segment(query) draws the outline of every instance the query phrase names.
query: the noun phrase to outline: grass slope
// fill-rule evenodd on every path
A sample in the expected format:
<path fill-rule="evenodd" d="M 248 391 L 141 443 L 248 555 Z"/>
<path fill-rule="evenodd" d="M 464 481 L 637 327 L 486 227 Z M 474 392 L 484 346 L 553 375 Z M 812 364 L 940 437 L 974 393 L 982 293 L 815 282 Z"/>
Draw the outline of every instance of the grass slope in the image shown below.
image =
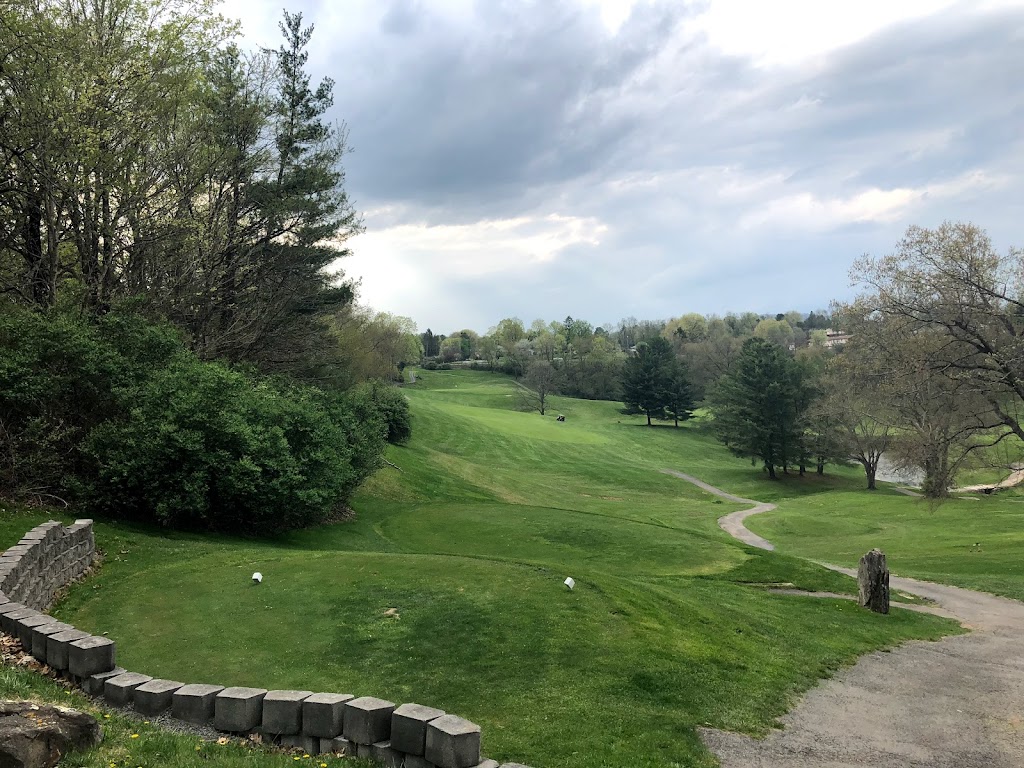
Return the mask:
<path fill-rule="evenodd" d="M 352 692 L 440 706 L 482 724 L 485 754 L 540 766 L 714 766 L 695 733 L 698 724 L 763 734 L 801 691 L 862 653 L 913 638 L 933 638 L 956 629 L 951 623 L 902 611 L 881 618 L 847 603 L 771 595 L 763 586 L 783 582 L 810 589 L 851 590 L 852 582 L 800 559 L 743 547 L 718 529 L 716 518 L 736 508 L 658 470 L 677 467 L 742 496 L 797 504 L 828 503 L 858 482 L 853 471 L 772 484 L 695 428 L 647 427 L 609 403 L 553 398 L 549 417 L 516 411 L 516 389 L 508 379 L 482 372 L 424 372 L 408 392 L 415 420 L 413 442 L 388 454 L 401 471 L 385 467 L 358 495 L 355 521 L 304 531 L 270 542 L 160 532 L 116 524 L 98 524 L 96 536 L 107 557 L 98 576 L 74 588 L 57 615 L 118 640 L 120 664 L 148 674 L 197 682 Z M 0 520 L 0 543 L 14 540 L 41 515 L 19 514 Z M 259 588 L 248 581 L 254 569 L 266 575 Z M 560 583 L 569 574 L 579 583 L 572 593 Z M 383 616 L 387 608 L 398 608 L 400 619 Z"/>
<path fill-rule="evenodd" d="M 856 566 L 859 556 L 876 545 L 885 551 L 892 573 L 967 587 L 1024 600 L 1024 560 L 1020 559 L 1024 542 L 1024 496 L 1017 490 L 946 501 L 939 505 L 900 495 L 886 489 L 872 493 L 843 490 L 825 497 L 805 497 L 788 501 L 772 514 L 748 519 L 747 527 L 774 542 L 785 551 L 836 564 Z"/>

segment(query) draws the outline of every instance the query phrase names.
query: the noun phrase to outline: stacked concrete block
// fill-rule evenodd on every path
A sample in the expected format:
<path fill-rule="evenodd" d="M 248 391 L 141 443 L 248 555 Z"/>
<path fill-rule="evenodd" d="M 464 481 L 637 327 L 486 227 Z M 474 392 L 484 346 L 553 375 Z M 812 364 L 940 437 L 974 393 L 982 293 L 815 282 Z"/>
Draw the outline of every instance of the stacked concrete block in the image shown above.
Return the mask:
<path fill-rule="evenodd" d="M 314 756 L 320 754 L 320 739 L 299 734 L 294 735 L 282 736 L 280 738 L 281 746 L 289 748 L 300 749 L 305 753 Z"/>
<path fill-rule="evenodd" d="M 481 762 L 481 730 L 479 726 L 455 715 L 445 715 L 429 722 L 427 726 L 425 758 L 440 768 L 472 768 Z"/>
<path fill-rule="evenodd" d="M 388 740 L 390 736 L 392 714 L 396 708 L 395 703 L 373 697 L 361 697 L 349 701 L 345 704 L 344 727 L 344 736 L 350 741 L 367 747 L 378 742 Z M 363 756 L 360 749 L 359 756 Z"/>
<path fill-rule="evenodd" d="M 13 602 L 4 605 L 0 611 L 0 627 L 5 633 L 13 636 L 17 636 L 16 622 L 21 618 L 38 615 L 38 612 L 20 603 Z"/>
<path fill-rule="evenodd" d="M 340 736 L 343 732 L 345 704 L 355 698 L 348 694 L 318 693 L 309 696 L 302 701 L 302 734 L 324 740 L 331 740 Z M 321 751 L 326 752 L 333 750 L 325 749 L 321 746 Z"/>
<path fill-rule="evenodd" d="M 223 686 L 204 684 L 186 684 L 174 692 L 172 696 L 172 714 L 177 719 L 200 725 L 207 725 L 214 719 L 215 711 L 216 697 L 224 690 Z"/>
<path fill-rule="evenodd" d="M 355 756 L 357 753 L 357 745 L 343 737 L 336 737 L 332 739 L 324 738 L 320 740 L 320 754 L 336 754 L 346 756 Z"/>
<path fill-rule="evenodd" d="M 400 705 L 393 713 L 391 724 L 391 744 L 393 748 L 410 755 L 421 756 L 425 754 L 427 723 L 447 714 L 442 710 L 411 703 Z"/>
<path fill-rule="evenodd" d="M 66 529 L 58 522 L 52 521 L 33 528 L 14 546 L 6 550 L 0 557 L 0 589 L 10 599 L 42 612 L 51 604 L 56 594 L 91 567 L 95 554 L 95 547 L 91 520 L 80 520 Z"/>
<path fill-rule="evenodd" d="M 106 637 L 98 636 L 90 636 L 81 639 L 72 641 L 68 647 L 68 670 L 71 675 L 78 678 L 86 678 L 97 673 L 112 670 L 115 666 L 115 642 Z"/>
<path fill-rule="evenodd" d="M 274 690 L 267 693 L 263 699 L 262 712 L 262 731 L 268 734 L 286 736 L 298 736 L 302 731 L 303 701 L 314 694 L 310 691 L 282 690 Z"/>
<path fill-rule="evenodd" d="M 149 716 L 156 716 L 171 708 L 172 704 L 173 694 L 183 686 L 181 682 L 158 679 L 153 679 L 140 685 L 134 690 L 133 703 L 135 710 L 141 714 Z"/>
<path fill-rule="evenodd" d="M 370 749 L 368 758 L 387 767 L 385 768 L 403 768 L 405 761 L 404 755 L 400 752 L 392 748 L 391 741 L 384 741 L 373 744 Z"/>
<path fill-rule="evenodd" d="M 30 652 L 32 647 L 32 630 L 36 627 L 54 623 L 52 617 L 42 614 L 37 614 L 34 616 L 22 619 L 17 622 L 17 634 L 23 648 L 26 652 Z"/>
<path fill-rule="evenodd" d="M 126 673 L 126 670 L 120 667 L 116 667 L 109 671 L 95 674 L 82 680 L 81 686 L 86 693 L 93 696 L 102 696 L 104 692 L 106 680 L 120 675 Z"/>
<path fill-rule="evenodd" d="M 77 629 L 73 629 L 47 636 L 47 644 L 46 661 L 49 666 L 59 671 L 65 671 L 69 669 L 69 649 L 72 642 L 89 637 L 89 633 Z"/>
<path fill-rule="evenodd" d="M 31 653 L 36 659 L 42 662 L 46 661 L 47 640 L 50 635 L 69 630 L 74 629 L 71 625 L 51 619 L 49 623 L 33 628 L 31 635 L 31 648 L 26 647 L 26 651 Z"/>
<path fill-rule="evenodd" d="M 105 679 L 103 695 L 108 703 L 115 706 L 126 706 L 132 703 L 135 689 L 145 683 L 150 682 L 153 678 L 147 675 L 129 672 Z"/>
<path fill-rule="evenodd" d="M 269 692 L 265 689 L 242 687 L 230 687 L 222 690 L 215 698 L 214 727 L 218 730 L 237 733 L 245 733 L 259 727 L 262 721 L 262 706 L 264 697 Z"/>

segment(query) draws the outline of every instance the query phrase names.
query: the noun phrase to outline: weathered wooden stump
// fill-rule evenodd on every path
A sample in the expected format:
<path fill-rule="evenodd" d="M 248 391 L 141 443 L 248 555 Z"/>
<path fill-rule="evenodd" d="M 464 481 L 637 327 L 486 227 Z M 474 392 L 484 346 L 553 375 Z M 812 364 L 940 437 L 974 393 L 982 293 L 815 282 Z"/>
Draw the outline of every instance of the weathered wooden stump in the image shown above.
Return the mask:
<path fill-rule="evenodd" d="M 887 567 L 885 554 L 880 550 L 876 548 L 866 554 L 860 559 L 858 571 L 859 601 L 860 605 L 866 607 L 875 612 L 885 614 L 889 613 L 889 571 Z"/>

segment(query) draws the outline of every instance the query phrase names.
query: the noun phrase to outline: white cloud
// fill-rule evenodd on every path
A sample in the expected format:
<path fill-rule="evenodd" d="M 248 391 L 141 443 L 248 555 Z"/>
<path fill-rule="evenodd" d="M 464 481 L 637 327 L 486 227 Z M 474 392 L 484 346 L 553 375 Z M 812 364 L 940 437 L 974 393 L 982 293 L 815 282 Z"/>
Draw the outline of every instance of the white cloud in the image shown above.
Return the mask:
<path fill-rule="evenodd" d="M 704 33 L 711 44 L 725 54 L 752 58 L 763 66 L 795 64 L 857 42 L 894 24 L 933 15 L 956 5 L 978 11 L 1023 5 L 1021 0 L 993 0 L 965 3 L 952 0 L 799 0 L 710 0 L 707 10 L 699 16 L 690 28 Z"/>
<path fill-rule="evenodd" d="M 628 19 L 637 0 L 583 0 L 585 6 L 598 6 L 602 22 L 609 33 L 615 34 Z"/>
<path fill-rule="evenodd" d="M 597 246 L 609 228 L 596 219 L 557 215 L 485 220 L 467 224 L 433 225 L 422 223 L 375 226 L 374 221 L 394 220 L 402 215 L 388 209 L 367 213 L 367 232 L 347 242 L 354 255 L 338 263 L 349 278 L 361 278 L 361 301 L 378 309 L 408 312 L 408 307 L 424 305 L 424 295 L 440 295 L 454 282 L 512 279 L 521 277 L 540 265 L 555 261 L 569 247 L 578 245 Z"/>
<path fill-rule="evenodd" d="M 806 232 L 820 232 L 855 223 L 894 223 L 903 220 L 924 203 L 962 196 L 999 187 L 1008 182 L 1008 178 L 974 171 L 949 180 L 915 188 L 903 187 L 888 189 L 870 188 L 846 197 L 822 197 L 809 192 L 783 194 L 744 215 L 740 226 L 745 229 L 768 227 Z"/>

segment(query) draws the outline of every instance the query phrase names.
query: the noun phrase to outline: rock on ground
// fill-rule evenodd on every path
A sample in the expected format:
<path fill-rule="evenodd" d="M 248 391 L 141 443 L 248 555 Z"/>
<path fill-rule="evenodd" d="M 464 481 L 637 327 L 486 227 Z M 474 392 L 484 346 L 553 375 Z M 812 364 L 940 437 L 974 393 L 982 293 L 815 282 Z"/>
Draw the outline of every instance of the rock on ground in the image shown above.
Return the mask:
<path fill-rule="evenodd" d="M 0 701 L 0 768 L 51 768 L 57 764 L 63 755 L 71 751 L 88 748 L 99 744 L 102 738 L 102 731 L 95 718 L 77 710 L 28 702 Z"/>

